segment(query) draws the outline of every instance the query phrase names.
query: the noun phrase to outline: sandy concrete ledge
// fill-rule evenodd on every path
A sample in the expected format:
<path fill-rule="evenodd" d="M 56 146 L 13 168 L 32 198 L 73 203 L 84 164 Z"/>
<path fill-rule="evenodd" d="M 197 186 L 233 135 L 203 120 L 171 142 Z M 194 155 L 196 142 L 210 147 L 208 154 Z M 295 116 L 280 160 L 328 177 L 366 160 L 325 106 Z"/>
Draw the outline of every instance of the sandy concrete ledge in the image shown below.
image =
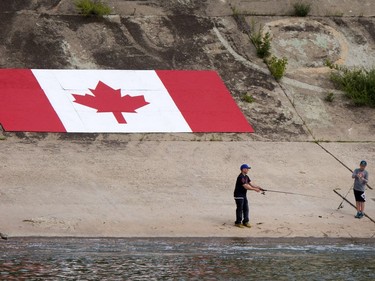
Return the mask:
<path fill-rule="evenodd" d="M 372 238 L 375 234 L 375 224 L 368 219 L 354 219 L 355 210 L 344 202 L 344 209 L 336 210 L 342 200 L 332 190 L 337 189 L 344 196 L 352 184 L 351 173 L 340 163 L 315 143 L 286 143 L 239 141 L 121 141 L 114 142 L 44 139 L 32 142 L 13 137 L 1 141 L 1 164 L 0 176 L 2 180 L 0 191 L 0 231 L 13 236 L 71 236 L 94 237 L 265 237 L 345 237 Z M 251 229 L 238 229 L 233 226 L 235 206 L 232 195 L 235 179 L 239 172 L 239 165 L 244 162 L 252 164 L 251 178 L 264 188 L 306 194 L 301 196 L 272 193 L 263 195 L 253 192 L 249 194 L 251 205 Z M 347 153 L 347 144 L 336 143 L 332 150 L 340 151 L 349 165 L 358 162 L 358 153 Z M 368 199 L 366 213 L 375 219 L 375 201 Z M 365 148 L 369 163 L 374 163 L 375 151 Z M 375 190 L 368 190 L 368 198 L 375 198 Z M 353 195 L 347 196 L 353 203 Z"/>

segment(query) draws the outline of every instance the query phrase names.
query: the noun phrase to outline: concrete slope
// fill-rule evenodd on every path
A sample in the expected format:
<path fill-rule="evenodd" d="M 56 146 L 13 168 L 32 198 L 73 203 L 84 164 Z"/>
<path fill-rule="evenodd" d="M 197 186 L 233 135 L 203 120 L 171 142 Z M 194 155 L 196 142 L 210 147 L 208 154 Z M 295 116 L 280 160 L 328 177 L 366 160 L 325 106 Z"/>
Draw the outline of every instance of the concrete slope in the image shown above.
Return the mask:
<path fill-rule="evenodd" d="M 374 141 L 375 115 L 373 108 L 355 106 L 329 81 L 329 69 L 323 66 L 326 59 L 346 66 L 370 68 L 375 65 L 375 10 L 373 1 L 315 0 L 310 16 L 306 18 L 291 17 L 292 1 L 192 1 L 107 1 L 114 10 L 111 15 L 102 19 L 80 16 L 70 0 L 27 0 L 23 1 L 0 1 L 0 68 L 114 69 L 211 69 L 217 71 L 256 132 L 252 134 L 134 134 L 130 135 L 86 134 L 39 134 L 2 132 L 0 144 L 1 169 L 0 206 L 0 231 L 15 236 L 31 235 L 126 236 L 260 236 L 374 237 L 375 225 L 370 219 L 354 220 L 355 210 L 344 202 L 344 209 L 336 210 L 342 199 L 334 193 L 333 189 L 345 196 L 352 184 L 350 169 L 354 169 L 362 158 L 368 160 L 371 186 L 375 163 Z M 234 205 L 232 195 L 234 182 L 243 161 L 253 165 L 252 175 L 255 181 L 266 188 L 309 195 L 303 196 L 269 193 L 265 195 L 250 193 L 253 229 L 233 229 Z M 261 26 L 272 35 L 271 51 L 274 55 L 287 57 L 289 64 L 284 78 L 278 83 L 274 79 L 250 42 L 247 31 Z M 375 192 L 369 188 L 367 193 L 366 214 L 375 219 Z M 254 100 L 251 104 L 243 100 L 244 94 L 251 95 Z M 334 102 L 324 101 L 328 93 L 334 93 Z M 234 17 L 236 13 L 244 15 L 242 23 Z M 351 191 L 347 198 L 353 202 Z"/>
<path fill-rule="evenodd" d="M 0 154 L 2 165 L 0 173 L 2 181 L 0 201 L 0 226 L 12 236 L 118 236 L 122 237 L 157 236 L 191 236 L 292 237 L 374 237 L 375 223 L 366 218 L 354 220 L 355 210 L 345 202 L 343 209 L 336 210 L 342 200 L 334 193 L 333 188 L 345 196 L 352 184 L 351 173 L 316 144 L 306 143 L 199 141 L 126 141 L 119 136 L 84 140 L 48 138 L 41 140 L 8 140 L 2 143 Z M 234 229 L 235 207 L 233 196 L 234 185 L 241 162 L 247 162 L 253 167 L 250 176 L 254 182 L 267 189 L 303 194 L 297 195 L 268 192 L 264 195 L 249 191 L 252 229 Z M 351 152 L 347 145 L 345 162 L 353 168 L 359 156 L 375 157 L 375 151 Z M 375 219 L 374 190 L 369 190 L 366 214 Z M 351 191 L 347 198 L 353 203 L 353 195 Z M 369 172 L 374 175 L 375 170 L 371 165 Z"/>

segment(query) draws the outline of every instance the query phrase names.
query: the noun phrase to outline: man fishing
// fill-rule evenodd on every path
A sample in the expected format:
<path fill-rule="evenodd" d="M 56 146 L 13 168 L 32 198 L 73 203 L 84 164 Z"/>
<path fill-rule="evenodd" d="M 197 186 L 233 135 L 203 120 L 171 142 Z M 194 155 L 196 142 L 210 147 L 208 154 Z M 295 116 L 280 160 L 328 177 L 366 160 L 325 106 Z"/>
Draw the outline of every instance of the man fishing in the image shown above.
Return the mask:
<path fill-rule="evenodd" d="M 234 193 L 234 197 L 236 204 L 236 217 L 235 226 L 241 228 L 246 227 L 250 228 L 251 226 L 249 222 L 249 206 L 247 198 L 247 190 L 253 190 L 257 192 L 263 191 L 262 187 L 253 184 L 248 176 L 248 172 L 251 167 L 246 164 L 242 164 L 240 168 L 241 172 L 237 178 Z"/>
<path fill-rule="evenodd" d="M 365 200 L 365 191 L 366 185 L 368 182 L 368 172 L 364 169 L 366 169 L 367 163 L 364 159 L 360 163 L 360 167 L 354 170 L 353 175 L 352 173 L 352 178 L 354 178 L 354 187 L 353 187 L 356 204 L 357 213 L 354 217 L 360 219 L 364 216 Z"/>

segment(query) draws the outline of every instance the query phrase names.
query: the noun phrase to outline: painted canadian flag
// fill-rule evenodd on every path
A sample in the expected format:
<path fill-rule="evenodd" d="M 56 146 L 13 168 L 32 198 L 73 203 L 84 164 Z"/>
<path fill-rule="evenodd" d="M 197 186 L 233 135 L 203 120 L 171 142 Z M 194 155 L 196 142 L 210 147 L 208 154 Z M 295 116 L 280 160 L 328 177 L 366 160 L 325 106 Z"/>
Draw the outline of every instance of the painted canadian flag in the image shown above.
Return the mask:
<path fill-rule="evenodd" d="M 122 70 L 77 70 L 1 69 L 0 74 L 0 122 L 5 131 L 56 132 L 189 132 L 253 132 L 252 128 L 241 112 L 219 76 L 214 71 Z"/>

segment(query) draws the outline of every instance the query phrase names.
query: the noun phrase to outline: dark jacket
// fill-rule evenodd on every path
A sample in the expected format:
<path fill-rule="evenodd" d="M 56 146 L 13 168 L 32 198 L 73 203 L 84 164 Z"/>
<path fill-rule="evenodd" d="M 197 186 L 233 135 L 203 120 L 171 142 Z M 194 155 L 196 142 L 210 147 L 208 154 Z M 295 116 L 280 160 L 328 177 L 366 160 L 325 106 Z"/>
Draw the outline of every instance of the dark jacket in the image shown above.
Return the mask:
<path fill-rule="evenodd" d="M 247 184 L 251 182 L 250 178 L 246 175 L 243 175 L 241 172 L 237 178 L 234 193 L 234 197 L 242 197 L 242 198 L 246 197 L 247 191 L 248 190 L 243 187 L 244 184 Z"/>

